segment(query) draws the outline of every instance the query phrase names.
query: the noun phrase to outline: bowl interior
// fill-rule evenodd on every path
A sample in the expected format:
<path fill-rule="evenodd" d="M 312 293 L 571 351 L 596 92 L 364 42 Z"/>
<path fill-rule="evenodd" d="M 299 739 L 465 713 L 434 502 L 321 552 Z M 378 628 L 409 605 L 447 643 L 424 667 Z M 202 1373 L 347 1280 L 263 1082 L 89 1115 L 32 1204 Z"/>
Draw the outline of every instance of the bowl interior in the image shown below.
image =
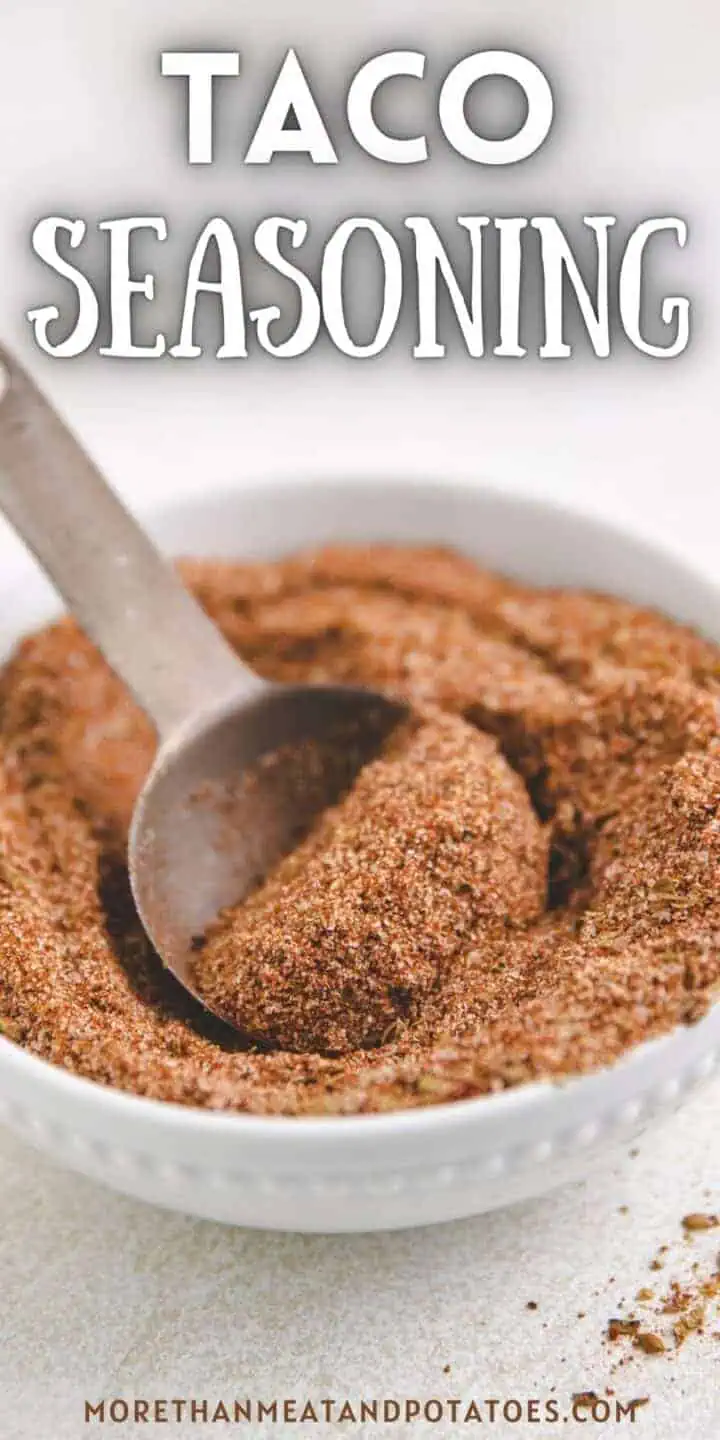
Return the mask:
<path fill-rule="evenodd" d="M 263 558 L 335 541 L 434 544 L 453 546 L 488 566 L 538 586 L 569 586 L 603 591 L 658 609 L 720 641 L 720 617 L 717 588 L 680 558 L 649 543 L 640 536 L 581 511 L 465 483 L 359 480 L 347 478 L 332 482 L 263 483 L 192 500 L 149 516 L 149 528 L 168 552 Z"/>
<path fill-rule="evenodd" d="M 214 492 L 159 509 L 151 507 L 141 518 L 160 546 L 169 554 L 248 558 L 266 558 L 335 541 L 431 544 L 451 546 L 506 574 L 535 585 L 578 587 L 602 591 L 659 609 L 720 642 L 720 591 L 709 574 L 700 572 L 681 557 L 644 540 L 642 536 L 589 514 L 530 498 L 460 482 L 366 481 L 350 477 L 336 481 L 271 481 Z M 56 613 L 60 607 L 52 587 L 30 558 L 14 565 L 0 583 L 0 653 L 6 654 L 18 638 Z"/>

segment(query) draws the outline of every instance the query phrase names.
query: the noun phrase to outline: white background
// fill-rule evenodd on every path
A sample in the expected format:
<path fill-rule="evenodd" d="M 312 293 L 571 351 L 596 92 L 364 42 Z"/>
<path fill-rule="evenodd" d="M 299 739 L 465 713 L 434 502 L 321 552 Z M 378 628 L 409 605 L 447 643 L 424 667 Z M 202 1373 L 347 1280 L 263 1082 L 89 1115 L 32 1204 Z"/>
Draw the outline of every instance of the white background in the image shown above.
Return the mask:
<path fill-rule="evenodd" d="M 0 334 L 18 347 L 129 502 L 142 509 L 181 494 L 269 474 L 475 477 L 559 498 L 620 519 L 713 570 L 718 562 L 716 257 L 720 225 L 716 140 L 720 110 L 715 70 L 720 17 L 708 0 L 687 0 L 682 8 L 638 0 L 448 2 L 438 7 L 378 0 L 356 7 L 290 0 L 238 4 L 225 0 L 5 1 L 0 12 L 0 224 Z M 717 1090 L 595 1184 L 507 1214 L 412 1236 L 308 1241 L 228 1232 L 146 1210 L 55 1171 L 11 1139 L 0 1140 L 3 1436 L 55 1440 L 84 1434 L 77 1402 L 84 1394 L 301 1393 L 534 1394 L 614 1387 L 621 1396 L 652 1395 L 631 1433 L 657 1440 L 714 1440 L 720 1424 L 714 1377 L 718 1342 L 692 1342 L 677 1360 L 641 1361 L 612 1381 L 600 1331 L 619 1299 L 643 1284 L 654 1245 L 678 1238 L 681 1214 L 717 1203 Z M 674 270 L 693 299 L 695 328 L 691 349 L 679 363 L 614 357 L 609 361 L 414 364 L 402 354 L 369 366 L 319 356 L 303 362 L 246 364 L 50 362 L 34 351 L 23 311 L 48 299 L 46 277 L 29 252 L 29 231 L 40 214 L 164 213 L 182 237 L 213 213 L 257 218 L 274 211 L 327 218 L 390 207 L 452 217 L 463 212 L 679 213 L 691 224 L 690 244 Z M 438 63 L 497 42 L 537 56 L 554 80 L 559 100 L 555 133 L 532 166 L 488 178 L 446 158 L 405 176 L 350 155 L 332 172 L 257 173 L 240 166 L 244 135 L 222 134 L 219 165 L 201 173 L 183 165 L 178 96 L 157 73 L 160 48 L 238 48 L 243 52 L 249 114 L 286 46 L 296 44 L 329 98 L 358 61 L 392 44 L 428 49 Z M 0 530 L 0 565 L 18 562 L 18 543 Z"/>

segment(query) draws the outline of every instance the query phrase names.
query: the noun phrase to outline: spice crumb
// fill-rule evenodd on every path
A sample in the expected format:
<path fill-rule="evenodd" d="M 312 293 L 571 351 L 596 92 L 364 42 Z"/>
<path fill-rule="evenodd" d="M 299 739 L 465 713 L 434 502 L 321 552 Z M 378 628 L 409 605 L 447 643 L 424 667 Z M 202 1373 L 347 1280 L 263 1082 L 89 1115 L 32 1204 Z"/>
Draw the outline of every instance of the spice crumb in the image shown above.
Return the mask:
<path fill-rule="evenodd" d="M 608 1338 L 612 1341 L 624 1336 L 636 1336 L 640 1327 L 640 1322 L 635 1318 L 626 1319 L 615 1317 L 608 1322 L 607 1333 Z"/>
<path fill-rule="evenodd" d="M 647 1354 L 657 1354 L 664 1353 L 666 1349 L 665 1343 L 662 1337 L 654 1332 L 639 1332 L 636 1337 L 634 1343 Z"/>
<path fill-rule="evenodd" d="M 720 1223 L 720 1217 L 716 1214 L 691 1213 L 683 1217 L 682 1225 L 686 1232 L 695 1232 L 704 1231 L 717 1228 Z"/>

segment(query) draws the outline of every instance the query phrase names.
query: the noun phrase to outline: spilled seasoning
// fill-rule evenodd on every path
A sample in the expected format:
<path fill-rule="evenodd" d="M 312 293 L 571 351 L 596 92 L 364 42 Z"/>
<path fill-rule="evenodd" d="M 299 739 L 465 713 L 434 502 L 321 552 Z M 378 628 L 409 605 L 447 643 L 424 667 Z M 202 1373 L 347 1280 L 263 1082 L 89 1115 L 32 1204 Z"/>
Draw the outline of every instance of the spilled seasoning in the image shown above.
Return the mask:
<path fill-rule="evenodd" d="M 626 1316 L 612 1317 L 607 1324 L 606 1338 L 610 1343 L 625 1342 L 648 1355 L 661 1355 L 680 1350 L 690 1336 L 698 1335 L 720 1340 L 720 1255 L 716 1253 L 710 1261 L 694 1260 L 688 1270 L 687 1259 L 683 1265 L 684 1277 L 640 1288 L 636 1296 L 636 1309 Z M 685 1215 L 681 1224 L 687 1238 L 692 1239 L 704 1232 L 716 1229 L 719 1223 L 718 1215 L 698 1212 Z M 662 1245 L 649 1266 L 653 1273 L 665 1269 L 671 1252 L 669 1245 Z"/>

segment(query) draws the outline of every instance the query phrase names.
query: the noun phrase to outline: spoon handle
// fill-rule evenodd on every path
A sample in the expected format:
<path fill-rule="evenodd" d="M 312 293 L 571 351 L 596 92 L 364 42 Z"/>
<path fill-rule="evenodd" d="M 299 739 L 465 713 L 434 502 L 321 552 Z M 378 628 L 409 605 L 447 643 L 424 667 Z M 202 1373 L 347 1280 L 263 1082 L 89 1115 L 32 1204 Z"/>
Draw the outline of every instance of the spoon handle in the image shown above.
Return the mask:
<path fill-rule="evenodd" d="M 262 687 L 262 682 L 245 668 L 135 520 L 131 517 L 68 428 L 14 358 L 0 345 L 0 508 L 42 565 L 77 620 L 133 694 L 164 739 L 192 715 L 237 696 L 238 700 Z"/>

